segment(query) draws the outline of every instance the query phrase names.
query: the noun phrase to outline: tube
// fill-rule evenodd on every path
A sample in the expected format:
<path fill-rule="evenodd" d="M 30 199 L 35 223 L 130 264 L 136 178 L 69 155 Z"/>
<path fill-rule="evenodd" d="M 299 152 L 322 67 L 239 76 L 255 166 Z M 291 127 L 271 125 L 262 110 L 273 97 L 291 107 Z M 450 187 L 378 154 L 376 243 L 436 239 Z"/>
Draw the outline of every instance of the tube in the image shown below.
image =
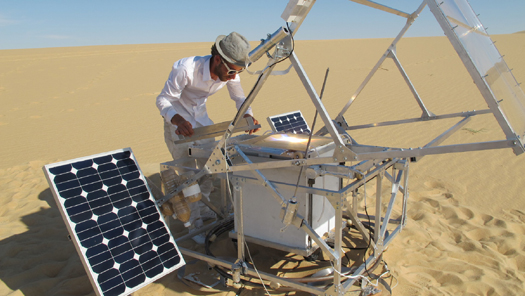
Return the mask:
<path fill-rule="evenodd" d="M 286 37 L 290 35 L 290 33 L 288 29 L 283 26 L 276 31 L 272 34 L 268 36 L 267 40 L 262 40 L 261 44 L 254 49 L 249 53 L 249 58 L 252 64 L 254 63 L 260 58 L 274 46 L 281 41 Z"/>

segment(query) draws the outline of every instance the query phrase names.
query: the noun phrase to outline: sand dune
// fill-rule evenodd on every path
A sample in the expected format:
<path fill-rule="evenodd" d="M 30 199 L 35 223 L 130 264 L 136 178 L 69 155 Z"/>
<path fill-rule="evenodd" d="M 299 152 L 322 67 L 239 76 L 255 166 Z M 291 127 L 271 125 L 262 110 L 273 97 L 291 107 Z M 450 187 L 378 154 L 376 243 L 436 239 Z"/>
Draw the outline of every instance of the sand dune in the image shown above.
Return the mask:
<path fill-rule="evenodd" d="M 0 136 L 2 140 L 0 155 L 0 295 L 95 295 L 73 245 L 68 241 L 67 232 L 41 169 L 46 164 L 126 147 L 132 148 L 145 175 L 158 182 L 159 163 L 171 159 L 162 139 L 162 120 L 154 103 L 175 60 L 187 56 L 208 54 L 211 43 L 192 43 L 11 50 L 0 51 Z M 392 295 L 521 295 L 525 293 L 525 204 L 523 171 L 525 156 L 516 156 L 509 150 L 493 150 L 468 153 L 428 156 L 411 165 L 408 225 L 385 254 L 385 259 L 398 283 Z M 406 38 L 397 47 L 398 56 L 428 108 L 436 114 L 487 108 L 446 37 L 427 38 Z M 336 116 L 390 44 L 391 39 L 367 39 L 363 40 L 296 41 L 296 52 L 314 86 L 320 90 L 327 66 L 330 72 L 323 101 L 332 117 Z M 388 60 L 345 116 L 350 126 L 420 116 L 421 112 L 392 62 Z M 294 71 L 287 75 L 271 77 L 252 106 L 257 117 L 263 124 L 268 116 L 300 109 L 311 124 L 315 111 Z M 406 147 L 420 147 L 451 126 L 453 120 L 412 125 L 401 129 L 385 128 L 359 130 L 352 134 L 360 143 Z M 491 115 L 477 117 L 444 144 L 496 140 L 505 137 Z M 518 81 L 525 81 L 525 34 L 492 36 Z M 178 280 L 176 274 L 170 275 L 138 291 L 134 295 L 192 295 L 206 292 L 192 289 Z M 225 91 L 209 99 L 208 108 L 215 122 L 230 120 L 236 112 Z M 243 73 L 242 79 L 245 92 L 251 90 L 256 78 Z"/>

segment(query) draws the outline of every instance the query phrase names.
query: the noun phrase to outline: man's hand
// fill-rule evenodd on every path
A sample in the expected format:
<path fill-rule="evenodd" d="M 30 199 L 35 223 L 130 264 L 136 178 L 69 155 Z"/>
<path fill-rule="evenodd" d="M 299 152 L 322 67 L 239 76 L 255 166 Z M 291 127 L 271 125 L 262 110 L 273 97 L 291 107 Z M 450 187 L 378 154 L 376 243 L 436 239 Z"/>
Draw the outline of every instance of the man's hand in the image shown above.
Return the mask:
<path fill-rule="evenodd" d="M 191 137 L 194 133 L 191 123 L 186 120 L 181 116 L 177 114 L 172 117 L 171 122 L 173 124 L 177 126 L 176 135 L 181 135 L 187 137 Z"/>
<path fill-rule="evenodd" d="M 259 123 L 254 117 L 248 114 L 246 114 L 242 117 L 244 118 L 248 117 L 252 117 L 253 121 L 255 125 L 258 125 Z M 257 128 L 252 130 L 246 131 L 246 132 L 250 134 L 250 135 L 260 130 L 260 128 Z"/>

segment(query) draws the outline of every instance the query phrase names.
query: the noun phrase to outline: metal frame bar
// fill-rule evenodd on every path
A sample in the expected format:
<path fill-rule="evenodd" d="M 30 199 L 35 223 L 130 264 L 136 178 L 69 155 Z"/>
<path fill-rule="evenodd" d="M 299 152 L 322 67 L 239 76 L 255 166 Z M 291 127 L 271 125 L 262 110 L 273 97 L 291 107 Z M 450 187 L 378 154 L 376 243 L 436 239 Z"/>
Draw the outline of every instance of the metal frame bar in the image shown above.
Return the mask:
<path fill-rule="evenodd" d="M 489 108 L 484 110 L 477 110 L 464 112 L 454 113 L 442 115 L 437 115 L 427 118 L 413 118 L 401 120 L 391 121 L 361 125 L 351 126 L 346 129 L 348 130 L 355 130 L 374 127 L 387 126 L 417 122 L 452 118 L 459 117 L 467 117 L 477 115 L 488 114 L 492 114 L 492 112 Z"/>
<path fill-rule="evenodd" d="M 234 199 L 235 205 L 234 212 L 235 216 L 234 220 L 236 232 L 237 232 L 238 258 L 241 262 L 245 262 L 245 245 L 244 230 L 244 226 L 243 219 L 244 221 L 243 206 L 243 196 L 242 187 L 238 183 L 234 185 Z"/>
<path fill-rule="evenodd" d="M 406 72 L 402 66 L 395 52 L 395 48 L 391 48 L 389 52 L 389 56 L 394 62 L 401 74 L 413 95 L 421 109 L 423 111 L 422 118 L 428 118 L 432 116 L 434 116 L 434 114 L 427 109 L 422 100 L 411 81 Z"/>
<path fill-rule="evenodd" d="M 357 3 L 374 8 L 380 10 L 390 13 L 407 18 L 411 18 L 411 14 L 392 8 L 375 2 L 374 1 L 364 0 L 350 0 L 353 2 Z"/>

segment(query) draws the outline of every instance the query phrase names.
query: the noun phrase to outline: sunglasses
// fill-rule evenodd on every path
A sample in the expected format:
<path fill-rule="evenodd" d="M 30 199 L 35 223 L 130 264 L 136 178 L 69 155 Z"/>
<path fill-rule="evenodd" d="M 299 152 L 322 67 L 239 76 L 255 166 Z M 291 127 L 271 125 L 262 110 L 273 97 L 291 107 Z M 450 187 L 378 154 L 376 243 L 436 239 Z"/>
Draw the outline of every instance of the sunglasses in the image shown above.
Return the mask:
<path fill-rule="evenodd" d="M 232 75 L 237 74 L 243 72 L 245 68 L 244 68 L 240 70 L 235 70 L 230 68 L 223 59 L 221 56 L 221 61 L 228 71 L 227 73 L 228 75 Z"/>

